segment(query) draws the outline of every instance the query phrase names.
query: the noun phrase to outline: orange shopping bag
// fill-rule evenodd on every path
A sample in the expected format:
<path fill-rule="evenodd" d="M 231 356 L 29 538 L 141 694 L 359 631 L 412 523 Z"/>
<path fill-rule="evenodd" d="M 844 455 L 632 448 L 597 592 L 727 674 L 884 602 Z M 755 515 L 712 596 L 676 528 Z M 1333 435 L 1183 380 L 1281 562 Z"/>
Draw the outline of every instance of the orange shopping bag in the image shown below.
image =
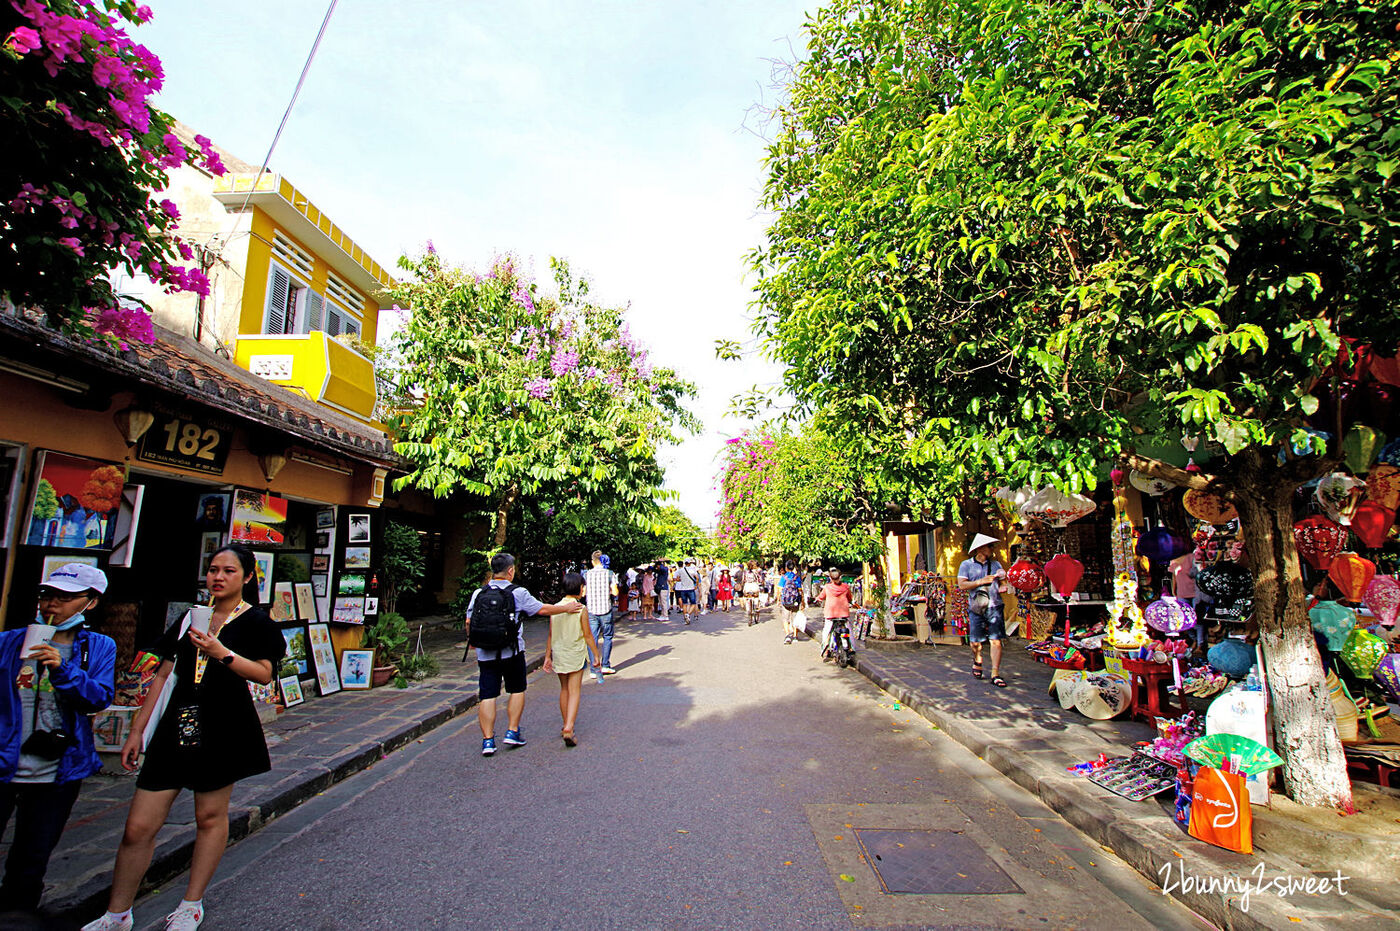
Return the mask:
<path fill-rule="evenodd" d="M 1252 814 L 1244 775 L 1209 767 L 1201 767 L 1195 778 L 1193 790 L 1188 833 L 1192 836 L 1217 846 L 1245 854 L 1252 854 Z"/>

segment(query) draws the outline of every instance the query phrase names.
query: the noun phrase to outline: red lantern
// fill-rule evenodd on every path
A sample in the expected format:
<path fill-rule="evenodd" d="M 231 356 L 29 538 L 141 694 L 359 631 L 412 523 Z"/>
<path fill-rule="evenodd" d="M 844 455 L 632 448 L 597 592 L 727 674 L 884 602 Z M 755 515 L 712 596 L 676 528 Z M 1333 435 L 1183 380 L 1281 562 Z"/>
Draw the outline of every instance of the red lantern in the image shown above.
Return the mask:
<path fill-rule="evenodd" d="M 1341 554 L 1334 558 L 1328 571 L 1329 577 L 1340 590 L 1346 600 L 1355 603 L 1360 602 L 1367 587 L 1376 574 L 1376 567 L 1374 563 L 1351 552 Z"/>
<path fill-rule="evenodd" d="M 1295 544 L 1300 555 L 1316 570 L 1322 571 L 1327 569 L 1333 560 L 1344 548 L 1347 536 L 1347 530 L 1325 516 L 1318 514 L 1297 522 L 1294 526 Z"/>
<path fill-rule="evenodd" d="M 1062 596 L 1067 598 L 1074 590 L 1084 573 L 1085 567 L 1080 561 L 1064 554 L 1059 554 L 1052 558 L 1045 566 L 1044 573 L 1051 583 L 1055 591 Z"/>
<path fill-rule="evenodd" d="M 1382 547 L 1395 519 L 1395 511 L 1385 507 L 1374 501 L 1366 501 L 1359 506 L 1352 518 L 1351 529 L 1367 548 L 1374 549 Z"/>
<path fill-rule="evenodd" d="M 1014 588 L 1023 593 L 1029 593 L 1041 587 L 1045 581 L 1045 576 L 1040 566 L 1034 562 L 1023 559 L 1013 564 L 1007 571 L 1007 579 Z"/>

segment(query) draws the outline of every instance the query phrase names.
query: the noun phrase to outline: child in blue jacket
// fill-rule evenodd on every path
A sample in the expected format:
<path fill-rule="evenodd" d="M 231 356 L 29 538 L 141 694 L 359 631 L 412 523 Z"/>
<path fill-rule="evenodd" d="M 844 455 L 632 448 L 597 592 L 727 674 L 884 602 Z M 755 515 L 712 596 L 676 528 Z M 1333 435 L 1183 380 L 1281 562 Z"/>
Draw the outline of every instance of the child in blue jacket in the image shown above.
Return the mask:
<path fill-rule="evenodd" d="M 20 656 L 25 628 L 0 632 L 0 774 L 0 833 L 15 817 L 15 832 L 0 881 L 0 912 L 36 909 L 42 896 L 47 865 L 79 793 L 82 780 L 102 768 L 94 744 L 91 715 L 108 707 L 113 699 L 116 647 L 112 638 L 83 629 L 84 614 L 92 609 L 107 586 L 106 574 L 92 566 L 72 562 L 56 569 L 40 585 L 38 609 L 43 621 L 58 628 L 49 641 Z"/>

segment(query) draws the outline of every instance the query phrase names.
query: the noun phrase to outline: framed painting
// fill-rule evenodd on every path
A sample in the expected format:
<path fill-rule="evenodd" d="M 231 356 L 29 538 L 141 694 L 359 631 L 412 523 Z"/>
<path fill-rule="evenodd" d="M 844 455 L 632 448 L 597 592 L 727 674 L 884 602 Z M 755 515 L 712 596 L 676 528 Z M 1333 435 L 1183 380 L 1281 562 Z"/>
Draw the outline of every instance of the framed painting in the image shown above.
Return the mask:
<path fill-rule="evenodd" d="M 328 593 L 328 576 L 325 574 L 318 574 L 312 576 L 311 582 L 315 596 L 318 598 L 326 597 Z"/>
<path fill-rule="evenodd" d="M 312 658 L 317 678 L 319 694 L 323 696 L 342 690 L 336 663 L 334 649 L 330 639 L 329 626 L 323 623 L 308 625 L 308 634 Z"/>
<path fill-rule="evenodd" d="M 36 476 L 24 543 L 55 548 L 111 550 L 125 479 L 123 469 L 116 464 L 41 450 L 36 454 L 34 472 Z"/>
<path fill-rule="evenodd" d="M 299 678 L 293 675 L 280 678 L 279 683 L 283 705 L 288 708 L 301 704 L 305 699 Z"/>
<path fill-rule="evenodd" d="M 202 533 L 200 540 L 200 555 L 197 584 L 204 586 L 210 562 L 215 552 L 220 548 L 223 536 L 218 530 Z"/>
<path fill-rule="evenodd" d="M 379 599 L 376 597 L 366 597 L 364 603 L 364 613 L 366 616 L 377 615 L 379 612 Z"/>
<path fill-rule="evenodd" d="M 297 616 L 293 582 L 276 582 L 274 586 L 274 591 L 269 613 L 273 621 L 280 623 L 295 620 Z"/>
<path fill-rule="evenodd" d="M 336 595 L 364 595 L 366 588 L 366 578 L 363 573 L 345 572 L 340 575 L 337 582 Z"/>
<path fill-rule="evenodd" d="M 231 493 L 213 493 L 201 495 L 197 506 L 196 519 L 196 528 L 203 532 L 214 531 L 222 532 L 227 529 L 231 504 Z"/>
<path fill-rule="evenodd" d="M 329 570 L 329 554 L 315 554 L 312 556 L 311 569 L 312 573 L 323 573 Z"/>
<path fill-rule="evenodd" d="M 343 650 L 341 658 L 340 674 L 343 688 L 347 690 L 362 690 L 371 688 L 371 673 L 374 663 L 374 649 Z"/>
<path fill-rule="evenodd" d="M 367 513 L 351 513 L 348 517 L 347 544 L 368 544 L 371 540 L 371 515 Z"/>
<path fill-rule="evenodd" d="M 295 595 L 297 615 L 299 619 L 314 622 L 318 621 L 316 599 L 314 588 L 311 582 L 297 582 L 293 584 Z"/>
<path fill-rule="evenodd" d="M 266 604 L 271 601 L 273 592 L 273 568 L 274 554 L 270 552 L 253 552 L 257 574 L 258 596 L 259 604 Z"/>
<path fill-rule="evenodd" d="M 343 565 L 345 569 L 369 569 L 371 562 L 371 548 L 367 546 L 357 546 L 353 547 L 346 547 Z"/>
<path fill-rule="evenodd" d="M 285 542 L 288 507 L 287 499 L 272 495 L 240 488 L 234 492 L 230 534 L 232 541 L 280 546 Z"/>
<path fill-rule="evenodd" d="M 344 596 L 335 598 L 331 620 L 336 623 L 347 624 L 363 624 L 365 620 L 364 598 L 356 596 Z"/>
<path fill-rule="evenodd" d="M 310 674 L 310 655 L 306 625 L 285 625 L 280 628 L 287 647 L 279 672 L 279 677 L 292 676 L 306 676 Z"/>

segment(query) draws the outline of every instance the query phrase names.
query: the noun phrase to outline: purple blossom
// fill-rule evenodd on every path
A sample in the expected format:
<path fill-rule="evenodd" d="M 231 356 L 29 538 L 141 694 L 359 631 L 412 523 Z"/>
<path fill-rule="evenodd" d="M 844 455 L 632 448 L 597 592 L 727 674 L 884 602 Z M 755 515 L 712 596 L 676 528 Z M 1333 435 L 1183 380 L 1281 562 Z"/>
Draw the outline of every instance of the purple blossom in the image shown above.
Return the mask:
<path fill-rule="evenodd" d="M 149 314 L 139 308 L 117 307 L 101 308 L 86 308 L 90 320 L 95 332 L 115 337 L 123 349 L 127 348 L 127 340 L 149 344 L 154 342 L 154 332 Z"/>
<path fill-rule="evenodd" d="M 33 29 L 26 27 L 18 27 L 10 35 L 5 44 L 17 54 L 22 55 L 38 49 L 41 44 L 39 34 Z"/>
<path fill-rule="evenodd" d="M 533 311 L 535 306 L 528 290 L 523 283 L 519 283 L 512 292 L 511 299 L 517 304 L 528 311 Z"/>
<path fill-rule="evenodd" d="M 430 254 L 436 254 L 436 250 L 433 241 L 429 238 L 426 245 L 427 251 Z"/>
<path fill-rule="evenodd" d="M 549 397 L 552 391 L 552 383 L 547 379 L 538 377 L 526 382 L 525 387 L 529 395 L 535 399 L 544 399 Z"/>
<path fill-rule="evenodd" d="M 579 353 L 572 349 L 555 351 L 550 364 L 552 372 L 557 376 L 563 376 L 574 370 L 577 366 L 579 361 Z"/>
<path fill-rule="evenodd" d="M 64 237 L 57 240 L 59 244 L 65 246 L 70 249 L 79 256 L 84 256 L 84 250 L 80 240 L 74 237 Z"/>

